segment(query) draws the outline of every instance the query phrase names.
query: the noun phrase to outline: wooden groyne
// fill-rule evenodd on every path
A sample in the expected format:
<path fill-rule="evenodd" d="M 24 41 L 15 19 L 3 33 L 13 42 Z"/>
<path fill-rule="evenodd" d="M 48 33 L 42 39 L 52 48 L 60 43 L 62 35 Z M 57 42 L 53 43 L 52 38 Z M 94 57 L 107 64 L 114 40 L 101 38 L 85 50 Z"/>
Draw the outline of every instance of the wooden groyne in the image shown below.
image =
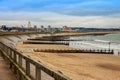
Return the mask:
<path fill-rule="evenodd" d="M 70 38 L 66 36 L 55 36 L 49 35 L 51 36 L 45 36 L 33 38 L 29 38 L 28 40 L 33 40 L 46 41 L 60 41 Z"/>
<path fill-rule="evenodd" d="M 55 45 L 53 44 L 64 45 L 69 45 L 69 41 L 50 41 L 46 42 L 38 41 L 40 42 L 30 41 L 25 41 L 27 42 L 23 42 L 23 44 L 51 44 Z"/>
<path fill-rule="evenodd" d="M 96 54 L 94 53 L 99 54 L 113 54 L 115 52 L 112 50 L 91 50 L 77 49 L 33 49 L 35 53 L 36 52 L 43 52 L 56 53 L 89 53 Z"/>
<path fill-rule="evenodd" d="M 6 45 L 0 42 L 0 54 L 2 54 L 3 58 L 7 61 L 9 65 L 11 70 L 13 71 L 16 76 L 17 76 L 18 80 L 44 80 L 42 79 L 49 80 L 49 78 L 47 79 L 45 79 L 48 76 L 52 78 L 54 79 L 52 80 L 71 80 L 71 79 L 65 76 L 65 75 L 58 72 L 50 68 L 45 65 L 43 65 L 40 61 L 36 61 L 32 59 L 28 56 L 26 55 L 21 54 L 23 53 L 16 51 L 18 50 L 13 49 L 10 47 L 9 47 Z M 47 75 L 43 75 L 43 73 L 45 74 Z"/>

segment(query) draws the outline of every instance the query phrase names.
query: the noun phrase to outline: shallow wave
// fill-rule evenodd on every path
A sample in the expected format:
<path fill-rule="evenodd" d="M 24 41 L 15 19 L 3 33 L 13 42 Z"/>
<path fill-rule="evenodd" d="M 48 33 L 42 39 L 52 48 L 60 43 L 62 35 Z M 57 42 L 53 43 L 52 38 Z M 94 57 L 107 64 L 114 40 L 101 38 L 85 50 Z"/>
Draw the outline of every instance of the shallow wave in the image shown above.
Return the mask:
<path fill-rule="evenodd" d="M 107 49 L 120 50 L 120 44 L 110 43 L 111 44 L 98 42 L 92 41 L 78 41 L 74 42 L 76 41 L 71 41 L 70 43 L 70 47 L 77 48 L 91 49 Z"/>

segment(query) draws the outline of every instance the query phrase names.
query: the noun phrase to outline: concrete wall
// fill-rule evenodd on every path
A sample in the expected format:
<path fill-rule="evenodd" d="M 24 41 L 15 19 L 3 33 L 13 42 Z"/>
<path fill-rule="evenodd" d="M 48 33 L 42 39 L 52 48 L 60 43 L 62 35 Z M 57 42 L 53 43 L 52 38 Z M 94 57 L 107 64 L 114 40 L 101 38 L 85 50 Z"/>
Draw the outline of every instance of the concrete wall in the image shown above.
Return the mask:
<path fill-rule="evenodd" d="M 25 34 L 27 35 L 10 35 L 0 36 L 0 42 L 1 42 L 5 44 L 10 47 L 15 48 L 15 47 L 17 44 L 21 44 L 22 42 L 19 41 L 22 40 L 27 40 L 29 38 L 41 37 L 46 35 L 50 35 L 48 34 L 27 34 L 29 35 Z"/>

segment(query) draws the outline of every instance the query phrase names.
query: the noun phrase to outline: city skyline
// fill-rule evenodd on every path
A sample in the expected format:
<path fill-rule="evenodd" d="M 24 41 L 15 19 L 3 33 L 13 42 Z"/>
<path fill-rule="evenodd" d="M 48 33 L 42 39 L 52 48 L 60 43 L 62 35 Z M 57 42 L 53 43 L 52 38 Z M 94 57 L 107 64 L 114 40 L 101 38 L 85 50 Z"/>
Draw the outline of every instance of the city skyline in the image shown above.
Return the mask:
<path fill-rule="evenodd" d="M 28 21 L 31 21 L 32 25 L 46 25 L 44 26 L 50 25 L 54 27 L 58 27 L 66 25 L 69 26 L 81 26 L 86 27 L 105 28 L 109 27 L 110 28 L 116 28 L 120 27 L 120 1 L 118 0 L 63 0 L 65 1 L 57 0 L 0 0 L 0 6 L 1 4 L 0 11 L 0 25 L 4 24 L 9 26 L 22 25 L 27 25 Z"/>

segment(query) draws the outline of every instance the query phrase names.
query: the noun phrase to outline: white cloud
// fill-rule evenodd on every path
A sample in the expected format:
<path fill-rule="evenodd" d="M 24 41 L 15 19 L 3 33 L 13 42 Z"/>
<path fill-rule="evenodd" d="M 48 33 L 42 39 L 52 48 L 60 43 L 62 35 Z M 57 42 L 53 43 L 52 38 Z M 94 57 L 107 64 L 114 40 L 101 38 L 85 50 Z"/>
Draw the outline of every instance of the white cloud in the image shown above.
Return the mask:
<path fill-rule="evenodd" d="M 40 26 L 41 25 L 46 25 L 44 26 L 50 25 L 56 27 L 61 27 L 65 25 L 70 26 L 76 26 L 91 27 L 103 27 L 101 28 L 106 27 L 119 27 L 120 25 L 120 18 L 117 17 L 120 17 L 120 15 L 116 14 L 115 16 L 115 14 L 110 16 L 77 16 L 63 15 L 55 13 L 49 12 L 18 12 L 14 13 L 16 12 L 12 12 L 2 13 L 1 11 L 0 16 L 0 25 L 5 24 L 9 26 L 14 26 L 19 25 L 17 26 L 23 25 L 27 25 L 28 21 L 31 21 L 32 25 L 36 25 Z"/>

